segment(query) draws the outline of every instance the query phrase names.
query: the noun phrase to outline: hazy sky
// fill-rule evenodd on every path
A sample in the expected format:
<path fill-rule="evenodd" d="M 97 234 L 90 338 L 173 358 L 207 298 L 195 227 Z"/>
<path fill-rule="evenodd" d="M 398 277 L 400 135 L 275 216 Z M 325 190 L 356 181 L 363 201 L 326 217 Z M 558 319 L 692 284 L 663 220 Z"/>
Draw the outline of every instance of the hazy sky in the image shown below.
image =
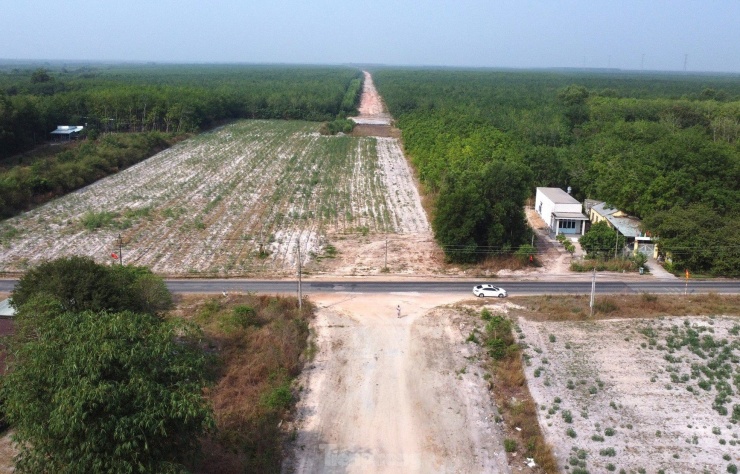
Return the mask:
<path fill-rule="evenodd" d="M 68 59 L 121 61 L 287 63 L 380 63 L 384 64 L 501 67 L 613 67 L 626 69 L 673 70 L 686 70 L 740 72 L 740 0 L 504 0 L 428 0 L 424 1 L 394 0 L 361 1 L 355 0 L 77 0 L 66 2 L 43 0 L 4 0 L 0 9 L 0 59 Z"/>

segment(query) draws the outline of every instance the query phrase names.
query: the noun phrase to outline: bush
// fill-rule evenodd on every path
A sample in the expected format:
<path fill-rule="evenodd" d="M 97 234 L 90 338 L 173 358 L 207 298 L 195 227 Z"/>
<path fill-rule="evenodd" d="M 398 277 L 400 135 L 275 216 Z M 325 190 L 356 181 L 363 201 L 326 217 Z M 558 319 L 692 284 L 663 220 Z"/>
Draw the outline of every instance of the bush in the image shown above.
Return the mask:
<path fill-rule="evenodd" d="M 516 441 L 512 439 L 508 438 L 504 439 L 504 447 L 506 452 L 512 452 L 516 451 L 517 447 L 517 445 Z"/>
<path fill-rule="evenodd" d="M 618 310 L 619 306 L 613 300 L 609 299 L 605 299 L 594 303 L 594 307 L 595 311 L 607 314 Z"/>
<path fill-rule="evenodd" d="M 335 135 L 339 133 L 343 133 L 346 134 L 351 133 L 355 126 L 355 122 L 348 119 L 338 118 L 336 120 L 322 124 L 320 131 L 321 134 L 326 135 Z"/>
<path fill-rule="evenodd" d="M 274 388 L 262 397 L 261 403 L 271 409 L 285 409 L 289 407 L 294 399 L 289 385 L 285 384 Z"/>
<path fill-rule="evenodd" d="M 498 360 L 502 359 L 507 355 L 509 347 L 515 343 L 511 331 L 512 327 L 511 322 L 508 318 L 500 315 L 495 315 L 490 319 L 486 325 L 486 344 L 490 356 Z"/>
<path fill-rule="evenodd" d="M 522 264 L 526 264 L 530 262 L 534 262 L 534 258 L 537 252 L 535 247 L 529 244 L 525 244 L 520 246 L 514 253 L 517 258 Z"/>
<path fill-rule="evenodd" d="M 14 351 L 0 389 L 9 420 L 15 428 L 15 438 L 20 447 L 16 468 L 17 472 L 158 472 L 176 470 L 176 465 L 195 453 L 199 437 L 212 423 L 211 409 L 202 396 L 207 357 L 195 343 L 201 335 L 194 326 L 177 322 L 165 322 L 155 316 L 128 312 L 111 313 L 86 311 L 81 313 L 65 312 L 36 325 L 33 340 L 13 340 Z"/>
<path fill-rule="evenodd" d="M 172 301 L 171 295 L 163 280 L 144 267 L 114 265 L 108 266 L 99 264 L 87 257 L 74 256 L 61 258 L 43 263 L 25 274 L 19 281 L 11 296 L 12 305 L 20 312 L 24 304 L 39 294 L 43 294 L 57 302 L 63 311 L 80 312 L 85 310 L 118 312 L 127 310 L 152 314 L 170 308 Z"/>

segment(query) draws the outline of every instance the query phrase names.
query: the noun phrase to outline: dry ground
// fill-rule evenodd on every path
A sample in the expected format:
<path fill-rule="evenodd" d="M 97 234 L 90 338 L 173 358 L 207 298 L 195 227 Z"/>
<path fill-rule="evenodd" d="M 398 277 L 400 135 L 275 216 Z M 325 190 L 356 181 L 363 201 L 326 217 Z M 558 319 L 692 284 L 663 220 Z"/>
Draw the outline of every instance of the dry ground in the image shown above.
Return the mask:
<path fill-rule="evenodd" d="M 561 318 L 583 319 L 583 314 L 564 315 L 555 301 L 540 300 L 536 308 L 525 298 L 523 306 L 512 311 L 519 326 L 521 342 L 525 344 L 526 376 L 531 394 L 539 408 L 539 421 L 549 443 L 554 447 L 561 470 L 574 469 L 582 462 L 590 472 L 608 472 L 611 467 L 631 473 L 644 469 L 651 474 L 658 471 L 688 473 L 725 472 L 729 463 L 740 464 L 740 428 L 732 419 L 732 407 L 740 403 L 740 336 L 740 319 L 737 315 L 737 300 L 709 296 L 688 305 L 723 307 L 735 316 L 697 316 L 640 318 L 631 303 L 612 300 L 625 305 L 630 317 L 606 320 L 548 321 L 549 313 Z M 726 379 L 734 392 L 724 401 L 730 413 L 723 415 L 713 408 L 719 390 L 714 383 L 724 379 L 709 375 L 713 356 L 729 350 L 726 368 L 731 375 Z M 643 303 L 645 314 L 661 314 L 664 309 L 680 310 L 681 303 L 656 301 L 648 296 Z M 695 330 L 704 358 L 688 350 L 688 346 L 670 348 L 669 342 L 684 339 Z M 574 310 L 584 302 L 575 300 L 569 303 Z M 570 421 L 566 420 L 565 412 L 570 412 Z"/>
<path fill-rule="evenodd" d="M 313 328 L 317 354 L 301 377 L 302 394 L 298 407 L 293 459 L 285 465 L 284 472 L 380 472 L 387 473 L 510 472 L 502 445 L 500 426 L 494 422 L 495 411 L 480 362 L 480 347 L 464 342 L 468 334 L 463 332 L 465 313 L 445 305 L 461 300 L 459 296 L 401 293 L 389 295 L 317 295 L 312 298 L 319 308 Z M 397 318 L 397 305 L 401 306 L 401 318 Z"/>
<path fill-rule="evenodd" d="M 20 272 L 46 259 L 73 254 L 90 256 L 101 262 L 111 261 L 111 253 L 118 252 L 118 235 L 122 237 L 124 262 L 148 266 L 158 273 L 171 276 L 202 275 L 282 277 L 295 274 L 299 247 L 302 264 L 310 273 L 369 274 L 380 273 L 386 260 L 377 258 L 369 265 L 366 256 L 379 254 L 374 250 L 382 241 L 384 256 L 386 234 L 397 253 L 389 247 L 389 271 L 429 273 L 436 247 L 411 172 L 396 139 L 369 137 L 322 137 L 317 132 L 319 124 L 295 122 L 241 121 L 185 141 L 139 164 L 32 211 L 0 223 L 0 235 L 12 236 L 0 243 L 0 272 Z M 108 215 L 108 222 L 93 230 L 84 223 L 89 215 Z M 330 247 L 339 248 L 340 258 L 325 258 Z"/>

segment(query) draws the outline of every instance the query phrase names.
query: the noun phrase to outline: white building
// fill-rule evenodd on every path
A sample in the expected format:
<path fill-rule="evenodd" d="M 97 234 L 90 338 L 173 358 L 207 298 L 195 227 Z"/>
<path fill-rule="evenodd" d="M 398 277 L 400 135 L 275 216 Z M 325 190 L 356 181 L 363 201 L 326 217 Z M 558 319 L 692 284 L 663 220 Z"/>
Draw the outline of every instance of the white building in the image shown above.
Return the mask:
<path fill-rule="evenodd" d="M 582 213 L 582 204 L 566 192 L 559 188 L 536 187 L 535 210 L 549 227 L 551 233 L 558 234 L 584 234 L 588 217 Z"/>

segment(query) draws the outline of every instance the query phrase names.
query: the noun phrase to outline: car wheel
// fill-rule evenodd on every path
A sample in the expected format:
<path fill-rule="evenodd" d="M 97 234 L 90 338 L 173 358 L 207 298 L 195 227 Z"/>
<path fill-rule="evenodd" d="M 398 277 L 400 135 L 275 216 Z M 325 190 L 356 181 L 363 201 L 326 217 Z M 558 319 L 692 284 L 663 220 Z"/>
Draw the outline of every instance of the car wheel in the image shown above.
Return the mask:
<path fill-rule="evenodd" d="M 477 296 L 481 298 L 485 297 L 484 296 L 484 295 L 483 293 L 479 293 Z"/>
<path fill-rule="evenodd" d="M 499 299 L 500 298 L 504 298 L 506 296 L 503 294 L 498 294 Z"/>

